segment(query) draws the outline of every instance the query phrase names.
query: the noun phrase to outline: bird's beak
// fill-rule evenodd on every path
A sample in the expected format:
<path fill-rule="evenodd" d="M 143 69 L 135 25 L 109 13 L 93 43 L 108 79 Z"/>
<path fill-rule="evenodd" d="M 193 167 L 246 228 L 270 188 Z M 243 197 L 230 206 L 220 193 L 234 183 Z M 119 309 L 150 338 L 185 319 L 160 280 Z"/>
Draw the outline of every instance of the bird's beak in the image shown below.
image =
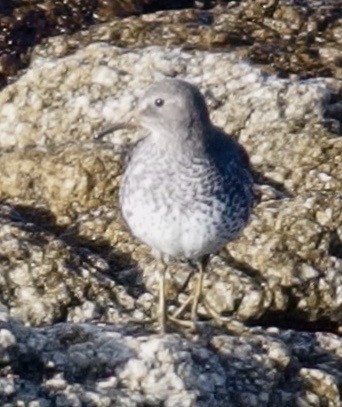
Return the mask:
<path fill-rule="evenodd" d="M 99 141 L 103 139 L 106 135 L 122 129 L 128 128 L 129 129 L 135 129 L 137 126 L 136 122 L 133 118 L 126 122 L 121 122 L 113 124 L 94 134 L 93 138 L 95 141 Z"/>

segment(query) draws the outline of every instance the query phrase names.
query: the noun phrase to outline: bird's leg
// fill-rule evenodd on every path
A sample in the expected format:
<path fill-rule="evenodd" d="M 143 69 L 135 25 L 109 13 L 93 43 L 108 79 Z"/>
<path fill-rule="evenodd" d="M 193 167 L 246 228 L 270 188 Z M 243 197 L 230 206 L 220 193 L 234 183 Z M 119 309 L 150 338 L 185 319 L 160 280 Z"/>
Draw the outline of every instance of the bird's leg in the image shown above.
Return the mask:
<path fill-rule="evenodd" d="M 163 261 L 162 264 L 162 269 L 159 274 L 159 300 L 158 317 L 160 333 L 164 334 L 166 330 L 166 311 L 165 280 L 166 265 Z"/>
<path fill-rule="evenodd" d="M 186 301 L 184 301 L 182 305 L 172 314 L 172 320 L 177 321 L 179 317 L 183 314 L 190 304 L 192 305 L 191 316 L 191 320 L 195 320 L 197 316 L 197 312 L 198 304 L 200 299 L 202 288 L 204 273 L 209 260 L 209 256 L 205 256 L 197 265 L 197 279 L 195 288 L 194 293 L 190 294 Z M 186 285 L 187 285 L 193 273 L 189 274 L 190 278 L 188 277 L 186 281 Z"/>
<path fill-rule="evenodd" d="M 179 293 L 183 293 L 186 289 L 188 286 L 190 281 L 194 274 L 197 270 L 196 269 L 192 269 L 188 275 L 186 279 L 178 291 Z"/>
<path fill-rule="evenodd" d="M 173 318 L 177 318 L 182 315 L 185 310 L 187 309 L 188 305 L 192 303 L 193 301 L 193 297 L 191 294 L 183 303 L 172 315 Z"/>
<path fill-rule="evenodd" d="M 182 305 L 172 314 L 172 318 L 176 319 L 176 318 L 180 317 L 192 302 L 193 300 L 193 296 L 192 294 L 186 299 L 188 300 L 184 301 Z M 196 272 L 196 269 L 193 268 L 189 274 L 188 275 L 185 281 L 182 285 L 180 289 L 179 288 L 178 293 L 183 293 L 187 287 L 190 281 L 193 276 L 194 272 Z M 191 262 L 191 266 L 194 267 L 193 265 Z"/>
<path fill-rule="evenodd" d="M 172 317 L 174 316 L 169 316 L 168 318 L 171 322 L 180 327 L 189 329 L 192 331 L 196 331 L 196 326 L 193 322 L 193 321 L 186 320 L 182 320 L 177 318 Z"/>
<path fill-rule="evenodd" d="M 199 301 L 202 294 L 202 290 L 204 274 L 207 264 L 208 264 L 209 256 L 206 256 L 202 258 L 198 264 L 198 272 L 193 301 L 191 311 L 191 319 L 194 323 L 196 321 L 198 316 L 197 314 Z"/>
<path fill-rule="evenodd" d="M 198 264 L 198 268 L 197 279 L 195 287 L 194 293 L 190 295 L 186 301 L 182 305 L 172 316 L 169 316 L 169 320 L 174 323 L 183 327 L 191 329 L 193 331 L 197 331 L 198 327 L 197 323 L 197 313 L 199 301 L 202 294 L 202 290 L 204 274 L 207 264 L 208 264 L 209 256 L 204 256 Z M 191 320 L 186 321 L 178 319 L 178 316 L 180 316 L 191 302 L 192 299 L 191 316 Z"/>
<path fill-rule="evenodd" d="M 187 299 L 173 314 L 168 316 L 168 319 L 176 325 L 186 328 L 190 329 L 195 332 L 196 328 L 196 327 L 193 321 L 179 319 L 179 318 L 189 305 L 192 303 L 193 299 L 193 295 L 190 295 Z"/>

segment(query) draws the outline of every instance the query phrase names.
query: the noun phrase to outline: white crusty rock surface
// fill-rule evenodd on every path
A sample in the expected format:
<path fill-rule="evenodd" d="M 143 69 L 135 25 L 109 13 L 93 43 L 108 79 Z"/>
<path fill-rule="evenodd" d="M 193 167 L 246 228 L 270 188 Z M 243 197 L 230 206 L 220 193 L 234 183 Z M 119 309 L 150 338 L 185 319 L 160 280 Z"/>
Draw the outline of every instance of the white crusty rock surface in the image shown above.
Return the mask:
<path fill-rule="evenodd" d="M 295 77 L 284 79 L 269 76 L 232 54 L 191 51 L 153 47 L 137 50 L 124 50 L 97 42 L 63 58 L 63 38 L 50 39 L 46 55 L 42 50 L 25 73 L 0 92 L 0 302 L 0 356 L 0 404 L 5 407 L 152 406 L 179 407 L 207 406 L 254 407 L 337 407 L 341 406 L 342 376 L 342 338 L 324 331 L 342 332 L 342 140 L 335 131 L 340 127 L 326 112 L 341 109 L 333 95 L 339 90 L 335 79 L 299 80 Z M 235 135 L 248 151 L 255 169 L 260 199 L 251 222 L 240 238 L 212 260 L 205 282 L 205 305 L 200 310 L 202 317 L 217 316 L 212 325 L 205 324 L 200 335 L 193 336 L 178 332 L 161 337 L 155 334 L 149 319 L 153 318 L 157 291 L 155 273 L 157 266 L 147 248 L 133 240 L 120 218 L 117 195 L 125 152 L 143 133 L 139 130 L 119 130 L 108 136 L 108 143 L 95 143 L 92 138 L 95 132 L 110 124 L 130 120 L 137 99 L 146 86 L 164 76 L 180 77 L 196 83 L 206 95 L 214 123 Z M 190 271 L 189 265 L 174 262 L 169 266 L 168 287 L 171 308 L 185 300 L 186 294 L 177 293 Z M 290 327 L 295 330 L 273 328 L 248 328 L 226 317 L 269 326 Z"/>
<path fill-rule="evenodd" d="M 155 335 L 141 329 L 107 325 L 59 323 L 49 327 L 39 328 L 27 327 L 8 317 L 3 306 L 1 314 L 0 347 L 0 400 L 3 407 L 25 406 L 40 407 L 99 407 L 110 406 L 131 407 L 154 406 L 177 407 L 216 407 L 306 406 L 318 407 L 322 406 L 339 407 L 341 402 L 340 392 L 342 387 L 341 339 L 330 333 L 303 333 L 287 330 L 253 328 L 242 330 L 239 336 L 223 334 L 214 330 L 202 333 L 200 337 L 187 338 L 179 334 Z"/>
<path fill-rule="evenodd" d="M 270 77 L 230 53 L 214 53 L 154 47 L 128 51 L 97 42 L 69 56 L 58 58 L 58 38 L 55 49 L 50 45 L 48 57 L 38 56 L 24 75 L 0 92 L 0 198 L 6 201 L 5 215 L 1 217 L 0 243 L 2 274 L 0 281 L 2 299 L 13 315 L 30 324 L 63 321 L 83 322 L 93 319 L 111 323 L 122 317 L 121 307 L 141 320 L 153 312 L 156 267 L 146 247 L 133 240 L 120 219 L 117 197 L 124 153 L 132 142 L 142 136 L 142 131 L 122 130 L 110 134 L 108 143 L 103 144 L 92 141 L 94 133 L 110 124 L 129 120 L 138 97 L 150 83 L 165 76 L 184 78 L 198 85 L 206 96 L 214 123 L 235 135 L 248 151 L 255 169 L 261 201 L 255 209 L 254 217 L 240 239 L 226 246 L 230 252 L 214 258 L 205 281 L 206 308 L 202 307 L 202 315 L 208 315 L 207 308 L 219 315 L 231 315 L 240 320 L 265 321 L 269 324 L 290 320 L 292 324 L 317 322 L 336 330 L 342 323 L 342 138 L 331 132 L 324 114 L 332 102 L 331 91 L 337 92 L 338 83 L 333 79 L 298 80 Z M 176 263 L 169 266 L 169 293 L 173 300 L 182 302 L 185 296 L 176 292 L 190 271 L 188 266 Z M 88 273 L 85 281 L 82 256 L 78 252 L 92 253 L 105 264 L 106 289 L 101 289 L 103 271 Z M 121 294 L 111 293 L 110 279 Z M 70 268 L 69 256 L 79 256 Z"/>

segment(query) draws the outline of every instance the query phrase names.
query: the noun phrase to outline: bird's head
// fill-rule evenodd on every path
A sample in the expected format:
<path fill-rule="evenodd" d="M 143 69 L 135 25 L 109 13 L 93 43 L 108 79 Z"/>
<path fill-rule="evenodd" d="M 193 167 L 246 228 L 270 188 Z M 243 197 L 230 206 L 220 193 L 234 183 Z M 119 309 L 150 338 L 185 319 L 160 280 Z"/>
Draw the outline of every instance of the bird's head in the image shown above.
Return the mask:
<path fill-rule="evenodd" d="M 193 85 L 182 80 L 172 79 L 165 79 L 150 86 L 141 98 L 138 103 L 137 109 L 138 113 L 138 119 L 143 127 L 147 129 L 158 137 L 186 137 L 192 137 L 192 134 L 200 134 L 201 130 L 205 131 L 210 125 L 209 113 L 204 98 L 198 89 Z"/>

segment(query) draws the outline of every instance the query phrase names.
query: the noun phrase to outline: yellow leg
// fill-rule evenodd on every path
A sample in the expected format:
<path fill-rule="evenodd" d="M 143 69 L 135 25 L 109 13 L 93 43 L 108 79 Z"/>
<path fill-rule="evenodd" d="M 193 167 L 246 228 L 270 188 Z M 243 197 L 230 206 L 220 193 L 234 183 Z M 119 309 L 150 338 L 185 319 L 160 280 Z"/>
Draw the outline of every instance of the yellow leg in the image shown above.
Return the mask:
<path fill-rule="evenodd" d="M 185 320 L 181 320 L 172 316 L 168 316 L 168 320 L 169 320 L 176 325 L 181 327 L 184 328 L 190 329 L 190 330 L 195 332 L 197 328 L 196 329 L 196 325 L 193 321 Z"/>
<path fill-rule="evenodd" d="M 198 306 L 202 292 L 204 273 L 207 262 L 207 259 L 203 259 L 203 260 L 199 262 L 198 269 L 197 281 L 196 283 L 194 297 L 191 310 L 191 317 L 192 321 L 196 321 L 198 316 L 197 314 L 198 310 Z"/>
<path fill-rule="evenodd" d="M 193 302 L 193 297 L 191 294 L 187 299 L 172 315 L 173 318 L 177 318 L 182 315 L 184 311 L 189 307 L 187 306 Z"/>
<path fill-rule="evenodd" d="M 166 310 L 165 289 L 165 275 L 166 267 L 163 263 L 163 268 L 160 273 L 159 278 L 159 306 L 158 313 L 159 325 L 160 333 L 164 334 L 166 330 Z"/>

